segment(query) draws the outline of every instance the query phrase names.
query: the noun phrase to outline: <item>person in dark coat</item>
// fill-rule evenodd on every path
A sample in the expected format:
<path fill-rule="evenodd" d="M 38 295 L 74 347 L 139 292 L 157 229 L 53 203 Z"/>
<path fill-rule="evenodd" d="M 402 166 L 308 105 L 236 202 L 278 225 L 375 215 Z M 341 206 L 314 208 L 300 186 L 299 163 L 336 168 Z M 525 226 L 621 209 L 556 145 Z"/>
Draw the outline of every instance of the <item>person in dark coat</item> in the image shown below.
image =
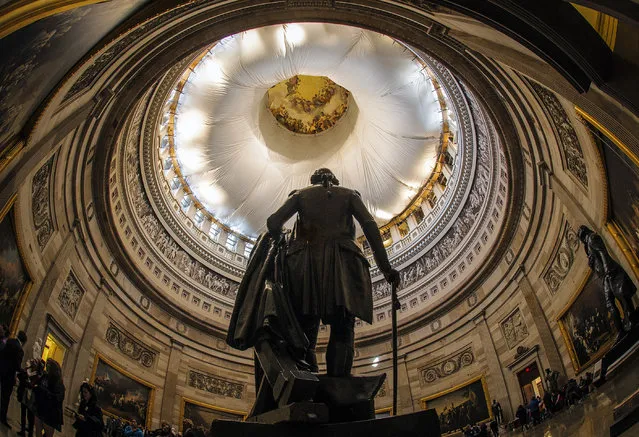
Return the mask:
<path fill-rule="evenodd" d="M 54 360 L 49 358 L 46 362 L 45 374 L 38 384 L 34 389 L 36 408 L 36 419 L 35 423 L 36 431 L 36 436 L 40 437 L 43 430 L 46 437 L 52 437 L 56 430 L 60 431 L 63 423 L 63 402 L 65 395 L 65 388 L 62 378 L 62 371 L 60 365 Z"/>
<path fill-rule="evenodd" d="M 4 424 L 7 428 L 12 429 L 7 421 L 8 406 L 15 383 L 17 371 L 20 371 L 24 355 L 23 346 L 27 339 L 26 334 L 21 330 L 15 338 L 9 338 L 0 352 L 0 423 Z"/>
<path fill-rule="evenodd" d="M 276 241 L 281 238 L 283 225 L 297 212 L 297 218 L 286 254 L 286 268 L 290 297 L 301 325 L 310 343 L 306 356 L 306 362 L 310 364 L 313 371 L 317 371 L 315 349 L 320 320 L 332 327 L 326 354 L 327 372 L 330 376 L 349 376 L 352 367 L 355 317 L 372 324 L 372 287 L 368 261 L 356 243 L 353 217 L 358 221 L 367 239 L 379 268 L 389 282 L 398 285 L 400 278 L 398 272 L 391 267 L 376 222 L 365 206 L 358 192 L 338 185 L 339 181 L 329 169 L 323 168 L 316 171 L 311 178 L 311 186 L 293 191 L 285 202 L 267 221 L 267 229 Z"/>
<path fill-rule="evenodd" d="M 76 437 L 101 437 L 103 428 L 103 417 L 101 408 L 97 404 L 97 399 L 94 387 L 86 382 L 81 385 L 80 392 L 81 399 L 73 426 L 76 430 Z"/>

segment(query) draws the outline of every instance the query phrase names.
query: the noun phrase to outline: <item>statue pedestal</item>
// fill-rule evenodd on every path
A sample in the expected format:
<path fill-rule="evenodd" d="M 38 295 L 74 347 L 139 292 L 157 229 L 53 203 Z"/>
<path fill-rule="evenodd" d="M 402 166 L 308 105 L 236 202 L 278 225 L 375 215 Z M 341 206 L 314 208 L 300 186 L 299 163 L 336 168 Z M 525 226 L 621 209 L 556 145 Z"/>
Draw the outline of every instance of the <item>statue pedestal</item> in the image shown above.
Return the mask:
<path fill-rule="evenodd" d="M 610 379 L 618 369 L 620 369 L 626 361 L 633 357 L 639 350 L 639 323 L 635 320 L 639 317 L 635 314 L 632 328 L 630 332 L 625 333 L 611 348 L 604 356 L 602 360 L 602 371 L 605 378 Z"/>
<path fill-rule="evenodd" d="M 250 422 L 238 422 L 222 420 L 217 420 L 212 423 L 210 433 L 215 436 L 254 437 L 351 437 L 359 436 L 374 437 L 441 437 L 440 428 L 438 417 L 435 409 L 410 414 L 392 417 L 351 422 L 322 424 L 302 423 L 285 423 L 269 424 Z"/>
<path fill-rule="evenodd" d="M 366 376 L 332 377 L 325 375 L 314 375 L 318 381 L 312 396 L 312 401 L 295 402 L 278 408 L 248 417 L 245 421 L 250 422 L 267 424 L 288 423 L 335 423 L 374 419 L 374 398 L 385 379 L 386 374 L 376 376 Z"/>

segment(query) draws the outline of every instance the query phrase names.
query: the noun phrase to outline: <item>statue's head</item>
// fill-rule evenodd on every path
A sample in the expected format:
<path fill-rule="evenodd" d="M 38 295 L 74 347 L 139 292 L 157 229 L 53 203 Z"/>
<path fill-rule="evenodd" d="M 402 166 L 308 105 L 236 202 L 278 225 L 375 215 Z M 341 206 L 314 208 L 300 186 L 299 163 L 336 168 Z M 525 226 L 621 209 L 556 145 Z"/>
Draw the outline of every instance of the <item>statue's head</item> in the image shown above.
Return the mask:
<path fill-rule="evenodd" d="M 593 232 L 591 229 L 584 225 L 581 225 L 578 229 L 577 233 L 578 237 L 581 241 L 585 243 L 588 236 L 592 234 Z"/>
<path fill-rule="evenodd" d="M 321 168 L 316 170 L 313 174 L 310 179 L 311 184 L 315 185 L 316 184 L 322 184 L 326 186 L 331 185 L 339 185 L 339 180 L 335 176 L 331 170 L 327 168 Z"/>

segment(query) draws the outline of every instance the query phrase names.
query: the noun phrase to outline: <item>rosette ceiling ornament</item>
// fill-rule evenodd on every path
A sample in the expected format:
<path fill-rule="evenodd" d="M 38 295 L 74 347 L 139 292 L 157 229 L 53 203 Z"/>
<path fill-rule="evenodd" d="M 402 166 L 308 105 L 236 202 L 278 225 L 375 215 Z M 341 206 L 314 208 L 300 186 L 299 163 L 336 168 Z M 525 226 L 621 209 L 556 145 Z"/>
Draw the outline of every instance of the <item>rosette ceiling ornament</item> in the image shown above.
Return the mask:
<path fill-rule="evenodd" d="M 305 23 L 263 27 L 231 36 L 218 42 L 201 58 L 178 93 L 173 93 L 174 133 L 170 154 L 194 198 L 218 221 L 239 233 L 253 238 L 264 230 L 266 219 L 285 199 L 292 190 L 306 186 L 313 171 L 321 167 L 331 168 L 344 186 L 357 189 L 381 225 L 404 210 L 431 175 L 438 159 L 444 116 L 435 85 L 425 65 L 411 50 L 389 37 L 368 30 L 333 24 Z M 167 143 L 163 142 L 160 156 L 167 157 Z"/>

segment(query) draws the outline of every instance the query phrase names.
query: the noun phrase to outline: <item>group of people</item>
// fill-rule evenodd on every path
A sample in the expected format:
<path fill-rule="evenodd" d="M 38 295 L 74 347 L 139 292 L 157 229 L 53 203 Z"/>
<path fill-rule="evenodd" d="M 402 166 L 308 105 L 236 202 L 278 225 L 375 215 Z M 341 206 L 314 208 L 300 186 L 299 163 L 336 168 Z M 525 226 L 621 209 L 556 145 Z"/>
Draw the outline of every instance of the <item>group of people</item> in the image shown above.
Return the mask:
<path fill-rule="evenodd" d="M 591 393 L 594 389 L 592 373 L 587 372 L 585 377 L 581 376 L 578 383 L 575 379 L 571 379 L 565 384 L 562 387 L 546 391 L 543 397 L 537 396 L 532 397 L 527 406 L 519 405 L 515 415 L 517 419 L 516 426 L 526 428 L 536 425 L 565 408 L 574 405 L 583 401 L 587 395 Z"/>
<path fill-rule="evenodd" d="M 33 437 L 35 431 L 36 436 L 52 437 L 56 430 L 61 432 L 63 421 L 63 403 L 65 396 L 65 391 L 60 364 L 51 357 L 45 361 L 36 355 L 26 362 L 26 366 L 22 369 L 22 363 L 24 356 L 24 346 L 28 338 L 24 331 L 19 331 L 15 338 L 8 338 L 8 330 L 6 326 L 0 326 L 0 422 L 5 428 L 12 429 L 7 419 L 8 410 L 14 388 L 17 382 L 16 396 L 20 404 L 21 413 L 20 430 L 16 435 Z M 97 405 L 97 399 L 93 387 L 86 382 L 81 385 L 79 406 L 75 414 L 74 426 L 77 437 L 98 437 L 102 435 L 103 426 L 101 409 Z"/>
<path fill-rule="evenodd" d="M 128 422 L 122 419 L 116 417 L 114 418 L 109 417 L 106 420 L 104 432 L 107 437 L 181 437 L 181 434 L 176 432 L 175 428 L 170 426 L 168 422 L 162 422 L 160 428 L 155 430 L 151 430 L 141 425 L 135 420 Z"/>

